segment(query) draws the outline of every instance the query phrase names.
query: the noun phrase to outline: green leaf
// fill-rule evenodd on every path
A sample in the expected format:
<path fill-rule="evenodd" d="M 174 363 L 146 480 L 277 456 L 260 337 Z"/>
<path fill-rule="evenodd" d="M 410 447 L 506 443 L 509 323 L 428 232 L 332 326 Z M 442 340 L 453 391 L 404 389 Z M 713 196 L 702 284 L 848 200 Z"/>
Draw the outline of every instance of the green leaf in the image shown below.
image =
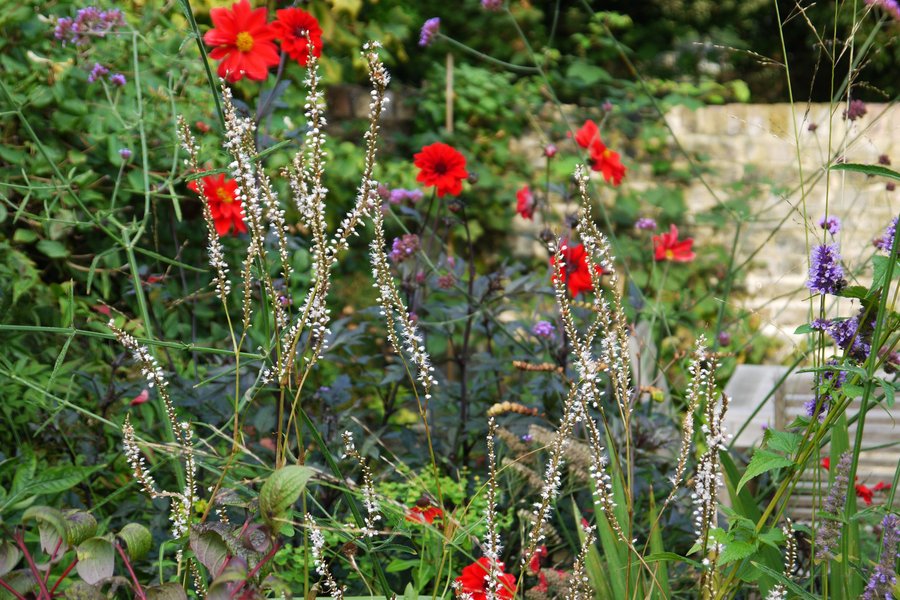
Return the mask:
<path fill-rule="evenodd" d="M 763 473 L 778 468 L 793 466 L 793 461 L 779 454 L 763 449 L 757 449 L 754 454 L 744 474 L 738 484 L 737 491 L 739 492 L 748 481 Z"/>
<path fill-rule="evenodd" d="M 63 258 L 67 257 L 69 253 L 65 246 L 59 242 L 45 239 L 38 242 L 37 245 L 38 250 L 50 258 Z"/>
<path fill-rule="evenodd" d="M 66 589 L 65 598 L 69 600 L 106 600 L 106 595 L 98 588 L 83 581 L 76 580 Z"/>
<path fill-rule="evenodd" d="M 37 522 L 39 529 L 42 549 L 49 554 L 56 550 L 57 543 L 61 539 L 67 539 L 65 518 L 62 512 L 56 509 L 45 506 L 34 506 L 27 509 L 22 516 L 22 523 L 33 520 Z"/>
<path fill-rule="evenodd" d="M 845 298 L 850 298 L 863 299 L 868 296 L 869 290 L 863 286 L 856 285 L 858 286 L 849 286 L 841 290 L 838 295 Z"/>
<path fill-rule="evenodd" d="M 871 176 L 881 176 L 900 181 L 900 173 L 884 166 L 878 165 L 851 163 L 834 164 L 829 167 L 831 171 L 847 171 L 860 173 Z"/>
<path fill-rule="evenodd" d="M 187 595 L 184 589 L 178 583 L 170 582 L 161 585 L 145 588 L 145 592 L 147 600 L 187 600 Z"/>
<path fill-rule="evenodd" d="M 152 535 L 146 527 L 137 523 L 128 523 L 119 531 L 118 535 L 125 543 L 129 557 L 132 561 L 139 560 L 148 554 L 152 546 Z"/>
<path fill-rule="evenodd" d="M 77 562 L 76 569 L 80 577 L 87 583 L 93 585 L 113 576 L 115 560 L 115 551 L 112 544 L 106 538 L 94 537 L 83 542 L 76 548 Z"/>
<path fill-rule="evenodd" d="M 755 553 L 758 547 L 758 541 L 750 542 L 733 540 L 725 541 L 725 547 L 719 557 L 718 564 L 723 565 L 743 559 Z"/>
<path fill-rule="evenodd" d="M 278 521 L 287 519 L 292 506 L 298 500 L 308 481 L 314 473 L 313 469 L 303 466 L 291 465 L 277 470 L 268 478 L 261 488 L 259 498 L 259 506 L 262 517 L 268 524 L 273 525 Z"/>
<path fill-rule="evenodd" d="M 885 403 L 888 408 L 893 408 L 895 404 L 895 389 L 894 385 L 881 378 L 875 378 L 884 392 L 885 396 Z"/>
<path fill-rule="evenodd" d="M 797 433 L 784 432 L 772 429 L 768 429 L 764 435 L 764 439 L 766 443 L 766 447 L 784 454 L 788 456 L 794 455 L 799 447 L 801 440 L 801 435 Z"/>
<path fill-rule="evenodd" d="M 224 541 L 220 535 L 213 531 L 209 531 L 202 533 L 198 533 L 192 530 L 190 536 L 190 547 L 193 551 L 197 559 L 208 571 L 212 577 L 218 575 L 226 563 L 229 554 L 228 549 Z"/>
<path fill-rule="evenodd" d="M 13 543 L 8 540 L 0 541 L 0 577 L 4 576 L 15 568 L 22 556 L 20 551 Z"/>
<path fill-rule="evenodd" d="M 70 510 L 65 513 L 65 522 L 67 541 L 69 545 L 76 546 L 85 540 L 95 535 L 97 530 L 97 522 L 92 515 L 84 511 Z"/>
<path fill-rule="evenodd" d="M 666 562 L 670 561 L 687 564 L 697 568 L 703 568 L 700 562 L 685 557 L 673 552 L 655 552 L 643 558 L 646 563 L 661 562 Z"/>

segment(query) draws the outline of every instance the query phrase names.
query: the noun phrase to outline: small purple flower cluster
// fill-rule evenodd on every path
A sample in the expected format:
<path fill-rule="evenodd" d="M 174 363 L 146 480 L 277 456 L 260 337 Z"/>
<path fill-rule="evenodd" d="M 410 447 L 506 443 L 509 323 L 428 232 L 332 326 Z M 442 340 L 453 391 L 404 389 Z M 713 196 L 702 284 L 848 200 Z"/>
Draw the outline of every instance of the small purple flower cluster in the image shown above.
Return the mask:
<path fill-rule="evenodd" d="M 887 12 L 896 20 L 900 21 L 900 6 L 896 0 L 865 0 L 865 3 L 870 6 L 880 7 Z"/>
<path fill-rule="evenodd" d="M 891 223 L 885 230 L 881 238 L 877 239 L 875 242 L 875 246 L 879 249 L 885 252 L 890 253 L 892 247 L 894 242 L 894 238 L 898 223 L 898 217 L 893 218 Z"/>
<path fill-rule="evenodd" d="M 653 231 L 657 229 L 657 223 L 653 218 L 642 217 L 637 220 L 634 225 L 634 228 L 638 230 Z"/>
<path fill-rule="evenodd" d="M 865 360 L 871 350 L 871 345 L 867 340 L 868 337 L 860 328 L 859 316 L 837 321 L 832 321 L 829 327 L 828 332 L 838 346 L 843 350 L 847 350 L 850 356 L 859 360 Z"/>
<path fill-rule="evenodd" d="M 832 370 L 824 371 L 817 376 L 816 397 L 804 403 L 807 416 L 811 418 L 817 417 L 822 422 L 829 409 L 832 398 L 831 393 L 842 387 L 846 380 L 847 376 L 847 372 L 836 368 Z M 837 360 L 832 359 L 826 364 L 837 367 L 839 364 Z"/>
<path fill-rule="evenodd" d="M 132 156 L 132 151 L 128 148 L 122 148 L 117 152 L 124 161 L 128 161 Z"/>
<path fill-rule="evenodd" d="M 93 83 L 103 77 L 109 73 L 109 69 L 103 65 L 99 63 L 95 63 L 89 74 L 88 79 L 88 83 Z"/>
<path fill-rule="evenodd" d="M 813 249 L 810 259 L 809 279 L 806 285 L 813 293 L 828 294 L 837 294 L 844 286 L 844 272 L 840 262 L 839 248 L 837 244 L 827 245 L 822 244 Z"/>
<path fill-rule="evenodd" d="M 498 12 L 502 10 L 503 6 L 503 0 L 481 0 L 481 4 L 483 9 L 494 12 Z"/>
<path fill-rule="evenodd" d="M 393 239 L 392 249 L 389 256 L 392 261 L 399 264 L 411 257 L 420 247 L 420 242 L 419 237 L 415 234 L 406 234 L 401 237 Z"/>
<path fill-rule="evenodd" d="M 109 73 L 109 69 L 100 63 L 94 63 L 94 64 L 88 76 L 88 82 L 93 83 L 101 79 Z M 109 76 L 109 82 L 118 87 L 123 87 L 126 85 L 127 81 L 124 75 L 120 73 L 115 73 Z"/>
<path fill-rule="evenodd" d="M 848 108 L 843 111 L 843 118 L 850 121 L 854 121 L 862 117 L 868 112 L 865 104 L 863 101 L 856 99 L 849 102 Z"/>
<path fill-rule="evenodd" d="M 425 47 L 431 44 L 434 38 L 438 33 L 440 26 L 440 18 L 435 17 L 425 21 L 421 29 L 419 42 L 419 46 Z"/>
<path fill-rule="evenodd" d="M 102 10 L 96 7 L 91 6 L 78 10 L 74 18 L 64 17 L 57 20 L 53 36 L 64 44 L 69 43 L 80 46 L 88 44 L 91 36 L 102 37 L 125 24 L 124 17 L 120 9 Z"/>
<path fill-rule="evenodd" d="M 841 223 L 840 219 L 836 216 L 832 215 L 828 215 L 820 219 L 818 223 L 821 228 L 827 230 L 830 235 L 834 236 L 839 232 L 841 228 Z"/>
<path fill-rule="evenodd" d="M 400 204 L 407 201 L 413 204 L 420 202 L 424 197 L 424 193 L 418 189 L 412 189 L 397 188 L 390 190 L 387 199 L 391 204 Z"/>
<path fill-rule="evenodd" d="M 542 321 L 537 322 L 532 328 L 532 332 L 535 336 L 547 339 L 553 335 L 555 328 L 552 324 L 547 321 Z"/>
<path fill-rule="evenodd" d="M 881 560 L 875 568 L 861 597 L 864 600 L 889 599 L 893 598 L 893 589 L 897 582 L 897 573 L 894 568 L 900 552 L 900 518 L 894 514 L 887 514 L 882 521 L 883 533 Z"/>
<path fill-rule="evenodd" d="M 837 546 L 842 526 L 842 522 L 838 519 L 842 513 L 849 483 L 849 473 L 851 466 L 851 452 L 844 452 L 834 470 L 834 481 L 822 505 L 822 511 L 834 516 L 834 518 L 821 520 L 816 535 L 816 558 L 820 560 L 831 558 L 833 549 Z"/>
<path fill-rule="evenodd" d="M 440 276 L 437 280 L 438 287 L 445 290 L 450 289 L 455 285 L 456 279 L 453 273 L 450 273 Z"/>

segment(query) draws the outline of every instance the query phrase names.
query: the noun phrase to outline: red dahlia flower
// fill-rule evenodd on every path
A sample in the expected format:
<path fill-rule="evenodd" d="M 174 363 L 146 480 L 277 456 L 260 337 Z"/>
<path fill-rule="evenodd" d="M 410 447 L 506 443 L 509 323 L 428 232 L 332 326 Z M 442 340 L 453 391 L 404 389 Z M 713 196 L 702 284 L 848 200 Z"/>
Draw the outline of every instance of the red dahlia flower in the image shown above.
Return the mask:
<path fill-rule="evenodd" d="M 830 468 L 830 457 L 825 457 L 821 459 L 821 467 L 825 469 L 825 470 L 829 470 Z"/>
<path fill-rule="evenodd" d="M 693 261 L 696 256 L 692 250 L 693 238 L 688 238 L 678 241 L 678 228 L 673 224 L 670 227 L 670 232 L 653 236 L 653 241 L 656 261 L 663 261 L 688 262 Z"/>
<path fill-rule="evenodd" d="M 595 138 L 598 136 L 599 130 L 597 124 L 592 120 L 586 120 L 582 127 L 575 133 L 575 142 L 581 147 L 586 149 L 590 147 Z"/>
<path fill-rule="evenodd" d="M 875 492 L 888 491 L 892 488 L 892 484 L 880 481 L 875 485 L 874 490 Z"/>
<path fill-rule="evenodd" d="M 281 49 L 300 65 L 304 67 L 308 65 L 310 53 L 307 34 L 312 45 L 313 54 L 317 57 L 321 57 L 322 45 L 322 30 L 316 18 L 305 10 L 291 7 L 284 9 L 277 10 L 277 20 L 272 23 L 271 27 L 275 33 L 275 37 L 281 40 Z"/>
<path fill-rule="evenodd" d="M 459 586 L 457 594 L 469 594 L 472 600 L 486 600 L 486 593 L 490 571 L 490 559 L 483 557 L 470 565 L 462 569 L 461 576 L 455 580 Z M 510 600 L 515 596 L 516 581 L 514 575 L 503 573 L 503 563 L 498 562 L 497 567 L 499 571 L 496 593 L 497 600 Z"/>
<path fill-rule="evenodd" d="M 535 209 L 535 200 L 530 188 L 526 185 L 517 192 L 517 205 L 516 210 L 519 215 L 526 219 L 532 220 Z"/>
<path fill-rule="evenodd" d="M 249 79 L 261 81 L 267 79 L 269 67 L 278 64 L 280 59 L 277 47 L 273 41 L 275 33 L 267 22 L 267 8 L 252 9 L 248 0 L 240 0 L 229 9 L 223 8 L 212 8 L 209 14 L 215 27 L 204 35 L 204 42 L 213 47 L 209 54 L 210 58 L 220 61 L 217 72 L 219 76 L 233 83 L 240 80 L 246 75 Z"/>
<path fill-rule="evenodd" d="M 542 545 L 537 548 L 528 563 L 528 570 L 533 574 L 538 574 L 541 569 L 541 560 L 548 555 L 547 546 Z"/>
<path fill-rule="evenodd" d="M 418 506 L 413 506 L 407 511 L 406 520 L 411 522 L 433 524 L 436 518 L 443 518 L 443 510 L 434 506 L 426 506 L 422 507 Z"/>
<path fill-rule="evenodd" d="M 208 176 L 200 179 L 200 187 L 196 181 L 189 182 L 188 187 L 193 191 L 204 196 L 209 206 L 213 218 L 216 231 L 219 236 L 226 235 L 233 226 L 235 230 L 235 234 L 248 232 L 244 222 L 241 201 L 236 197 L 237 187 L 236 181 L 226 178 L 224 174 Z"/>
<path fill-rule="evenodd" d="M 563 252 L 564 262 L 559 269 L 567 284 L 568 289 L 573 298 L 583 292 L 589 292 L 594 290 L 587 261 L 587 254 L 582 244 L 570 247 L 567 242 L 563 242 Z M 550 263 L 554 268 L 554 273 L 551 281 L 556 282 L 555 270 L 556 262 L 556 255 L 550 258 Z M 595 265 L 597 274 L 602 274 L 602 270 L 599 265 Z"/>
<path fill-rule="evenodd" d="M 458 195 L 462 190 L 462 180 L 468 177 L 465 157 L 453 147 L 443 143 L 435 143 L 422 148 L 421 152 L 414 155 L 414 163 L 420 170 L 416 180 L 427 186 L 432 186 L 436 188 L 438 197 L 442 197 L 447 194 Z"/>
<path fill-rule="evenodd" d="M 856 484 L 855 489 L 857 497 L 861 498 L 867 506 L 871 506 L 873 499 L 873 490 L 862 484 Z"/>
<path fill-rule="evenodd" d="M 601 172 L 605 180 L 615 186 L 619 186 L 626 172 L 626 168 L 621 162 L 620 155 L 606 147 L 598 136 L 592 143 L 590 149 L 590 153 L 592 164 L 591 169 L 596 172 Z"/>

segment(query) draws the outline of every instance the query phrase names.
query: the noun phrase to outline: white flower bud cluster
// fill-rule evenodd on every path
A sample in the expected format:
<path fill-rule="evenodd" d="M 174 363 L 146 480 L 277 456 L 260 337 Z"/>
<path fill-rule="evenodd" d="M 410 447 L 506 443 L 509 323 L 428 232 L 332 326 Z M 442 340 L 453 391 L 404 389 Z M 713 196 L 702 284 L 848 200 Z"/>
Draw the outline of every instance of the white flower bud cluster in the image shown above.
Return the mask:
<path fill-rule="evenodd" d="M 343 600 L 345 588 L 337 584 L 332 575 L 324 558 L 325 539 L 322 533 L 316 525 L 311 515 L 307 514 L 305 519 L 310 531 L 310 541 L 311 545 L 310 549 L 317 574 L 324 579 L 325 585 L 325 589 L 334 600 Z"/>
<path fill-rule="evenodd" d="M 214 225 L 214 221 L 209 204 L 203 196 L 202 191 L 198 186 L 197 194 L 200 198 L 208 236 L 207 251 L 211 266 L 215 274 L 217 296 L 224 302 L 231 289 L 231 285 L 227 276 L 229 268 L 225 256 L 224 249 Z M 198 172 L 198 151 L 195 138 L 183 116 L 179 115 L 177 131 L 183 148 L 188 156 L 185 161 L 191 172 Z"/>
<path fill-rule="evenodd" d="M 691 376 L 687 392 L 687 406 L 682 420 L 681 435 L 681 445 L 678 457 L 678 461 L 674 475 L 670 478 L 673 488 L 663 506 L 663 509 L 673 500 L 685 473 L 688 459 L 690 455 L 694 432 L 694 423 L 695 413 L 699 407 L 708 404 L 714 398 L 715 388 L 715 376 L 717 361 L 715 357 L 709 353 L 706 346 L 707 342 L 705 336 L 700 335 L 697 340 L 688 371 Z"/>
<path fill-rule="evenodd" d="M 594 594 L 587 571 L 587 559 L 588 553 L 596 541 L 595 527 L 591 526 L 583 526 L 584 539 L 578 554 L 574 562 L 571 575 L 569 581 L 564 597 L 565 600 L 590 600 L 594 598 Z"/>
<path fill-rule="evenodd" d="M 485 587 L 486 600 L 497 600 L 502 572 L 500 560 L 502 548 L 497 523 L 496 505 L 497 501 L 497 479 L 496 460 L 494 440 L 496 435 L 496 423 L 494 418 L 490 417 L 488 422 L 487 453 L 489 466 L 488 495 L 485 511 L 485 518 L 487 529 L 483 545 L 483 555 L 489 562 L 489 571 Z"/>
<path fill-rule="evenodd" d="M 363 483 L 362 487 L 363 503 L 366 510 L 365 525 L 363 532 L 364 537 L 374 537 L 377 533 L 377 522 L 382 520 L 380 512 L 380 505 L 374 489 L 374 485 L 371 472 L 366 459 L 359 453 L 355 446 L 353 439 L 352 432 L 348 431 L 344 431 L 342 435 L 345 450 L 342 458 L 348 457 L 355 458 L 360 464 L 363 474 Z"/>

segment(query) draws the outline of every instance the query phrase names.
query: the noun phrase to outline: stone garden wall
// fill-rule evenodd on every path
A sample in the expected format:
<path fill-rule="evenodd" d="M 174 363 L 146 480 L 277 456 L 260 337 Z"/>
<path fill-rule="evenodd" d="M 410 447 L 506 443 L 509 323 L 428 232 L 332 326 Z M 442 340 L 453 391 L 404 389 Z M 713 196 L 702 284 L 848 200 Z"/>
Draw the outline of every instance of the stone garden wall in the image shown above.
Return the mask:
<path fill-rule="evenodd" d="M 757 180 L 768 181 L 762 194 L 752 200 L 753 221 L 744 224 L 739 255 L 746 259 L 762 247 L 748 271 L 746 306 L 759 310 L 767 332 L 794 343 L 793 329 L 808 319 L 809 295 L 804 286 L 807 276 L 807 235 L 811 244 L 823 237 L 816 221 L 826 210 L 840 217 L 844 226 L 838 237 L 845 261 L 851 269 L 863 264 L 873 250 L 872 241 L 900 209 L 900 192 L 887 191 L 885 180 L 857 174 L 824 171 L 830 157 L 844 157 L 847 162 L 876 163 L 883 153 L 900 164 L 900 110 L 881 104 L 869 104 L 867 115 L 851 123 L 842 118 L 842 107 L 832 114 L 827 104 L 797 105 L 793 114 L 789 104 L 755 105 L 710 106 L 695 111 L 679 108 L 666 115 L 669 125 L 687 151 L 703 155 L 714 171 L 706 181 L 721 201 L 730 197 L 729 185 L 753 170 Z M 692 184 L 686 197 L 693 211 L 714 205 L 718 200 L 699 180 Z M 711 235 L 730 245 L 734 231 L 697 231 L 695 236 Z M 809 219 L 803 221 L 804 206 Z"/>

